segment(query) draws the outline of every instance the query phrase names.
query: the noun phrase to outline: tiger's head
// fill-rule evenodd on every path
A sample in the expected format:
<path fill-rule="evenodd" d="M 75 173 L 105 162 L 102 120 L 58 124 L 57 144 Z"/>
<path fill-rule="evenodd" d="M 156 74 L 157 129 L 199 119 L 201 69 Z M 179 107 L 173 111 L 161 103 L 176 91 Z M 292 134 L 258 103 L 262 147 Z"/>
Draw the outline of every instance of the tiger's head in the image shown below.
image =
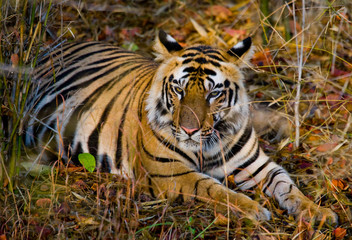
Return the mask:
<path fill-rule="evenodd" d="M 154 130 L 162 133 L 175 141 L 180 148 L 190 150 L 194 152 L 203 151 L 210 151 L 215 147 L 219 147 L 220 141 L 230 141 L 232 136 L 248 121 L 249 113 L 247 94 L 243 82 L 243 75 L 240 69 L 245 66 L 251 55 L 251 38 L 243 40 L 227 51 L 205 45 L 199 45 L 182 48 L 176 40 L 161 30 L 154 46 L 156 53 L 156 59 L 160 64 L 155 74 L 147 100 L 146 109 L 148 113 L 148 121 Z"/>

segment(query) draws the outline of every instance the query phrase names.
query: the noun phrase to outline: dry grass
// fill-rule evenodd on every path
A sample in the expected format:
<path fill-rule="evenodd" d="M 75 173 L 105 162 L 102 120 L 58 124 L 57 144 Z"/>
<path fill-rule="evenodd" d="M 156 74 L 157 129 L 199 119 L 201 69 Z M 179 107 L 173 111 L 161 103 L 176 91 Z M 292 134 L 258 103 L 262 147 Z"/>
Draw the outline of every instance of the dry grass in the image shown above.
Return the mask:
<path fill-rule="evenodd" d="M 66 239 L 191 239 L 195 238 L 216 239 L 342 239 L 339 235 L 345 233 L 345 238 L 352 238 L 352 218 L 351 209 L 352 199 L 351 150 L 352 116 L 352 28 L 351 3 L 347 1 L 306 1 L 269 3 L 267 15 L 262 14 L 258 1 L 242 1 L 236 4 L 225 1 L 218 2 L 174 1 L 133 1 L 129 2 L 105 1 L 17 1 L 1 0 L 0 62 L 1 80 L 0 85 L 1 107 L 0 158 L 1 162 L 0 179 L 2 188 L 0 196 L 0 239 Z M 150 54 L 155 33 L 158 28 L 163 28 L 183 44 L 205 41 L 227 47 L 249 35 L 253 36 L 258 51 L 253 62 L 255 67 L 248 72 L 248 84 L 253 102 L 262 103 L 269 102 L 296 121 L 290 137 L 274 144 L 262 139 L 261 144 L 270 156 L 287 169 L 303 192 L 318 203 L 330 207 L 339 215 L 340 223 L 339 227 L 323 226 L 312 227 L 309 223 L 295 220 L 284 212 L 270 199 L 266 199 L 260 191 L 248 194 L 262 201 L 273 213 L 273 220 L 257 225 L 242 219 L 227 226 L 221 216 L 197 203 L 179 204 L 156 200 L 144 195 L 136 183 L 106 174 L 90 174 L 70 168 L 52 172 L 43 176 L 27 176 L 18 160 L 21 153 L 21 117 L 29 83 L 27 75 L 36 60 L 38 53 L 66 40 L 84 41 L 100 40 Z M 302 11 L 302 2 L 306 8 Z M 8 165 L 7 171 L 2 167 Z"/>

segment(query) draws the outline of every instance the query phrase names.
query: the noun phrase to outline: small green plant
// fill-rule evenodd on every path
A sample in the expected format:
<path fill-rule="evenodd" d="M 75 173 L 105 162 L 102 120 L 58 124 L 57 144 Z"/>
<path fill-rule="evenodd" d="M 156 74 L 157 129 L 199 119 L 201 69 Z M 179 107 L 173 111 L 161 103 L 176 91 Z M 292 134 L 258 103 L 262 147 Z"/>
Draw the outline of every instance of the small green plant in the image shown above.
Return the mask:
<path fill-rule="evenodd" d="M 94 170 L 96 166 L 96 161 L 94 156 L 89 153 L 82 153 L 78 155 L 78 157 L 79 161 L 86 170 L 92 173 Z"/>

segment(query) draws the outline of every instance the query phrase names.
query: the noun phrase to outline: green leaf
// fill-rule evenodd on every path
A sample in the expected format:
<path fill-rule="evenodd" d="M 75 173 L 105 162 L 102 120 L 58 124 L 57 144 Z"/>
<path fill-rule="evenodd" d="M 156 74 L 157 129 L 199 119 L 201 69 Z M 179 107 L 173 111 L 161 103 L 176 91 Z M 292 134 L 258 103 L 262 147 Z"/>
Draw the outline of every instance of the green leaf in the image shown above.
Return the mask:
<path fill-rule="evenodd" d="M 89 153 L 82 153 L 78 155 L 78 157 L 79 161 L 85 169 L 92 173 L 94 170 L 96 166 L 96 161 L 94 156 Z"/>
<path fill-rule="evenodd" d="M 122 48 L 124 48 L 130 51 L 137 51 L 139 48 L 137 44 L 136 46 L 136 44 L 132 42 L 133 43 L 126 43 L 122 44 Z"/>

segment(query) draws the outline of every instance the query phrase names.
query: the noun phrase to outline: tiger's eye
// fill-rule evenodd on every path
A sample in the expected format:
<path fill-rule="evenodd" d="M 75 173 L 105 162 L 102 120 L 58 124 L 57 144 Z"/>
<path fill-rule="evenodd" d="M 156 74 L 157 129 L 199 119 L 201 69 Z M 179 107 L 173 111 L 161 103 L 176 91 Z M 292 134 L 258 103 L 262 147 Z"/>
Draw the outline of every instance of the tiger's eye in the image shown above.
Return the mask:
<path fill-rule="evenodd" d="M 177 87 L 174 87 L 174 89 L 176 92 L 181 94 L 182 92 L 183 94 L 183 89 L 179 87 L 175 86 Z"/>
<path fill-rule="evenodd" d="M 214 98 L 219 96 L 221 93 L 221 91 L 214 91 L 210 93 L 210 97 Z"/>

